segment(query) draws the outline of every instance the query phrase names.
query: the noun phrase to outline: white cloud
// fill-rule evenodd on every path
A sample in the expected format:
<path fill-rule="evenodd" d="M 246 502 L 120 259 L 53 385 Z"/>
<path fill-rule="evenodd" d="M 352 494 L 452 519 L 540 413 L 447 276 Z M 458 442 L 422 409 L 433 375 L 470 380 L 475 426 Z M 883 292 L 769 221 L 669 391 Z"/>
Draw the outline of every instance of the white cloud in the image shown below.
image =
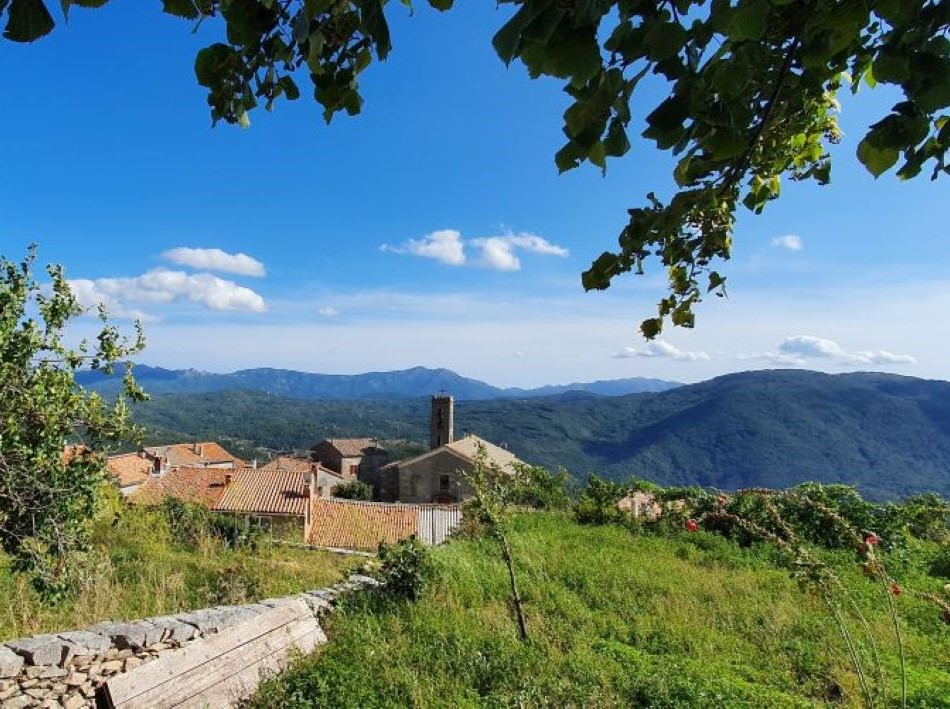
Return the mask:
<path fill-rule="evenodd" d="M 777 248 L 781 248 L 792 251 L 801 251 L 803 247 L 803 241 L 800 236 L 793 234 L 788 234 L 773 238 L 771 241 L 771 246 Z"/>
<path fill-rule="evenodd" d="M 846 353 L 837 342 L 823 338 L 803 335 L 786 338 L 778 347 L 780 354 L 806 357 L 833 358 L 842 356 Z"/>
<path fill-rule="evenodd" d="M 614 358 L 663 358 L 681 361 L 707 361 L 711 359 L 709 354 L 703 351 L 685 351 L 663 340 L 654 340 L 646 343 L 643 348 L 626 347 L 622 350 L 614 354 Z"/>
<path fill-rule="evenodd" d="M 906 354 L 897 354 L 884 350 L 865 350 L 850 352 L 834 340 L 813 336 L 801 335 L 786 338 L 779 346 L 777 352 L 767 352 L 763 354 L 739 359 L 764 359 L 774 364 L 786 366 L 805 366 L 815 360 L 825 360 L 843 366 L 896 365 L 916 364 L 917 360 L 914 356 Z"/>
<path fill-rule="evenodd" d="M 247 276 L 262 277 L 266 275 L 264 264 L 256 259 L 243 253 L 232 254 L 216 248 L 209 249 L 201 248 L 178 247 L 164 252 L 162 258 L 178 265 L 190 267 L 196 269 L 221 272 Z"/>
<path fill-rule="evenodd" d="M 514 245 L 502 237 L 488 237 L 486 238 L 474 239 L 469 242 L 481 251 L 481 256 L 478 262 L 479 265 L 496 270 L 505 271 L 515 271 L 520 270 L 521 264 L 514 252 Z"/>
<path fill-rule="evenodd" d="M 408 254 L 432 259 L 448 265 L 459 266 L 466 262 L 466 258 L 460 232 L 448 229 L 433 232 L 420 239 L 409 239 L 401 246 L 381 245 L 381 250 L 399 254 Z"/>
<path fill-rule="evenodd" d="M 84 307 L 91 308 L 102 304 L 117 317 L 135 317 L 150 318 L 149 314 L 128 307 L 127 303 L 169 303 L 179 301 L 187 301 L 220 311 L 240 311 L 261 313 L 267 310 L 264 299 L 253 290 L 207 273 L 191 274 L 159 268 L 134 277 L 129 277 L 70 280 L 70 286 L 79 301 Z"/>
<path fill-rule="evenodd" d="M 567 249 L 552 243 L 540 236 L 529 233 L 506 233 L 501 235 L 467 239 L 463 239 L 460 231 L 448 229 L 433 232 L 420 239 L 411 239 L 398 246 L 383 244 L 380 249 L 386 252 L 430 258 L 451 266 L 473 265 L 503 271 L 516 271 L 521 269 L 521 262 L 516 252 L 520 251 L 542 255 L 565 257 L 569 253 Z M 468 245 L 479 252 L 479 257 L 473 261 L 469 259 L 465 250 Z"/>
<path fill-rule="evenodd" d="M 324 317 L 334 317 L 339 315 L 339 310 L 331 306 L 326 306 L 318 309 L 318 314 Z"/>

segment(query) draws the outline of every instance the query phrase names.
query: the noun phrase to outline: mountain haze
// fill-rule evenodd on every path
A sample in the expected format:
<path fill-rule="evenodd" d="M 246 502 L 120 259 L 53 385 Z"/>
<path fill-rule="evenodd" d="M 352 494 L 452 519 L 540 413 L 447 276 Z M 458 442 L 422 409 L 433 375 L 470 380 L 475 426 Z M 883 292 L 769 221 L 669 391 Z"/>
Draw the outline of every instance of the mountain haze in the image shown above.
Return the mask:
<path fill-rule="evenodd" d="M 557 396 L 458 402 L 456 409 L 456 435 L 472 432 L 507 446 L 526 461 L 552 467 L 563 466 L 580 478 L 590 471 L 622 481 L 634 474 L 665 484 L 697 484 L 728 489 L 749 486 L 784 487 L 808 480 L 857 484 L 865 494 L 881 499 L 933 490 L 950 497 L 950 382 L 868 373 L 830 375 L 800 370 L 774 370 L 734 374 L 661 392 L 608 397 L 576 392 Z M 136 410 L 136 419 L 168 436 L 191 438 L 229 437 L 272 448 L 307 448 L 322 437 L 362 435 L 426 442 L 429 410 L 428 398 L 309 401 L 250 391 L 225 391 L 191 395 L 161 395 Z"/>
<path fill-rule="evenodd" d="M 226 374 L 211 373 L 193 369 L 175 370 L 139 365 L 134 370 L 137 381 L 151 394 L 182 393 L 202 393 L 230 390 L 249 390 L 303 399 L 359 399 L 420 397 L 444 391 L 451 393 L 459 400 L 483 400 L 496 398 L 545 396 L 573 391 L 586 391 L 609 396 L 652 391 L 663 391 L 679 385 L 674 382 L 645 378 L 633 378 L 546 386 L 534 389 L 516 388 L 499 388 L 475 379 L 464 377 L 448 369 L 417 367 L 404 370 L 346 375 L 316 374 L 284 369 L 264 368 L 248 369 Z M 116 393 L 121 387 L 121 375 L 107 377 L 98 372 L 84 371 L 77 376 L 78 383 L 105 393 Z"/>

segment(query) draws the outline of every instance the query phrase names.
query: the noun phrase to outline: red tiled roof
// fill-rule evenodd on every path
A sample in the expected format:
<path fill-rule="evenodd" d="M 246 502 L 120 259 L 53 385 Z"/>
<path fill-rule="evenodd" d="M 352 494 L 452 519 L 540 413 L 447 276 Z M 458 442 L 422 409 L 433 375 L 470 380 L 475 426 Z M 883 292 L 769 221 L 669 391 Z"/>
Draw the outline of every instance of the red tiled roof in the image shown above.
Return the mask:
<path fill-rule="evenodd" d="M 121 487 L 143 483 L 149 476 L 153 469 L 153 462 L 137 453 L 126 453 L 107 457 L 107 467 L 111 476 L 117 479 Z"/>
<path fill-rule="evenodd" d="M 297 470 L 271 470 L 245 468 L 234 472 L 230 482 L 226 485 L 223 493 L 214 506 L 214 510 L 225 512 L 271 514 L 304 517 L 309 494 L 304 482 L 304 472 Z"/>
<path fill-rule="evenodd" d="M 311 509 L 311 524 L 306 541 L 313 546 L 369 550 L 375 551 L 381 541 L 392 543 L 419 533 L 419 505 L 376 503 L 333 499 L 313 498 Z"/>
<path fill-rule="evenodd" d="M 243 467 L 247 464 L 241 459 L 233 455 L 216 442 L 200 442 L 196 443 L 183 443 L 145 447 L 144 450 L 151 455 L 167 459 L 169 467 L 179 466 L 196 465 L 213 463 L 232 462 L 235 467 Z"/>
<path fill-rule="evenodd" d="M 218 502 L 225 489 L 225 475 L 232 475 L 234 469 L 206 467 L 184 467 L 172 468 L 162 476 L 150 476 L 130 497 L 131 503 L 148 505 L 159 504 L 168 497 L 191 503 L 199 504 L 211 508 Z"/>
<path fill-rule="evenodd" d="M 377 440 L 373 438 L 330 438 L 320 442 L 311 448 L 312 451 L 325 444 L 333 448 L 343 457 L 352 457 L 364 455 L 365 449 L 378 448 L 382 453 L 383 449 L 377 445 Z"/>
<path fill-rule="evenodd" d="M 303 472 L 310 471 L 313 464 L 309 459 L 285 456 L 279 456 L 264 465 L 260 466 L 259 470 L 265 470 L 276 471 L 281 470 Z"/>

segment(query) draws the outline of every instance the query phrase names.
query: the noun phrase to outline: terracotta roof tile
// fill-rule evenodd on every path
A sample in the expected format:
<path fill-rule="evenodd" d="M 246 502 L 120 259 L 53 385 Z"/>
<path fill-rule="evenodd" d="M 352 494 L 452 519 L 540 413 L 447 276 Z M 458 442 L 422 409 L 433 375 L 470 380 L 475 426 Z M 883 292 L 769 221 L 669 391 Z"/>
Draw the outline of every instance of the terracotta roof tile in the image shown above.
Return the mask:
<path fill-rule="evenodd" d="M 117 479 L 121 487 L 143 483 L 150 475 L 153 469 L 153 462 L 137 453 L 126 453 L 107 457 L 107 467 L 111 476 Z"/>
<path fill-rule="evenodd" d="M 309 496 L 304 480 L 304 472 L 297 470 L 274 470 L 244 468 L 234 472 L 232 477 L 214 507 L 216 511 L 283 515 L 304 517 Z"/>
<path fill-rule="evenodd" d="M 312 451 L 323 444 L 327 444 L 334 449 L 342 456 L 347 457 L 351 457 L 364 455 L 364 450 L 368 448 L 372 448 L 376 447 L 380 452 L 384 452 L 384 449 L 378 446 L 377 440 L 373 438 L 330 438 L 320 442 L 311 448 Z"/>
<path fill-rule="evenodd" d="M 167 459 L 169 467 L 207 464 L 212 463 L 232 462 L 235 467 L 243 467 L 247 464 L 241 459 L 233 455 L 216 442 L 200 442 L 196 443 L 183 443 L 144 447 L 144 450 L 151 455 Z"/>
<path fill-rule="evenodd" d="M 488 461 L 497 465 L 506 472 L 513 472 L 511 466 L 516 463 L 522 462 L 511 452 L 475 435 L 470 435 L 463 438 L 411 458 L 393 462 L 388 464 L 381 469 L 386 470 L 404 467 L 425 459 L 440 451 L 447 450 L 467 461 L 474 461 L 476 457 L 479 446 L 483 447 Z"/>
<path fill-rule="evenodd" d="M 284 456 L 279 456 L 258 468 L 260 470 L 268 470 L 273 471 L 282 470 L 302 472 L 310 471 L 313 464 L 308 458 L 303 458 Z"/>
<path fill-rule="evenodd" d="M 311 509 L 311 524 L 308 534 L 308 543 L 315 546 L 367 550 L 375 551 L 381 541 L 392 543 L 419 533 L 420 506 L 414 505 L 364 502 L 333 499 L 313 498 Z"/>
<path fill-rule="evenodd" d="M 129 498 L 132 503 L 146 505 L 159 504 L 168 497 L 191 503 L 199 504 L 211 508 L 217 503 L 225 489 L 225 474 L 233 474 L 233 469 L 205 467 L 184 467 L 172 468 L 162 476 L 150 476 Z"/>

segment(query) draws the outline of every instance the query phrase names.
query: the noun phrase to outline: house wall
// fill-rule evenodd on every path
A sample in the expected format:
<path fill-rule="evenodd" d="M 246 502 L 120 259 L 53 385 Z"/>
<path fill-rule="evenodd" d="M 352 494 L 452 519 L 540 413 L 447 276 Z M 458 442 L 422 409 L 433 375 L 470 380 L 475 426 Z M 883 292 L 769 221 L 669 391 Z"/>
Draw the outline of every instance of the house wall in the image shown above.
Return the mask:
<path fill-rule="evenodd" d="M 384 476 L 380 469 L 389 462 L 389 454 L 385 452 L 374 454 L 369 454 L 364 457 L 359 467 L 357 476 L 358 480 L 367 484 L 373 488 L 374 500 L 394 500 L 398 491 L 396 486 L 388 483 L 383 477 L 396 481 L 395 475 Z"/>
<path fill-rule="evenodd" d="M 340 478 L 323 470 L 318 470 L 314 476 L 314 486 L 315 484 L 314 495 L 322 497 L 331 497 L 333 489 L 341 483 Z"/>
<path fill-rule="evenodd" d="M 398 501 L 406 503 L 423 503 L 460 501 L 472 497 L 472 490 L 461 478 L 459 471 L 472 472 L 472 464 L 463 461 L 445 450 L 414 463 L 399 466 L 398 475 Z M 448 490 L 443 490 L 440 486 L 440 478 L 444 475 L 448 476 Z"/>

